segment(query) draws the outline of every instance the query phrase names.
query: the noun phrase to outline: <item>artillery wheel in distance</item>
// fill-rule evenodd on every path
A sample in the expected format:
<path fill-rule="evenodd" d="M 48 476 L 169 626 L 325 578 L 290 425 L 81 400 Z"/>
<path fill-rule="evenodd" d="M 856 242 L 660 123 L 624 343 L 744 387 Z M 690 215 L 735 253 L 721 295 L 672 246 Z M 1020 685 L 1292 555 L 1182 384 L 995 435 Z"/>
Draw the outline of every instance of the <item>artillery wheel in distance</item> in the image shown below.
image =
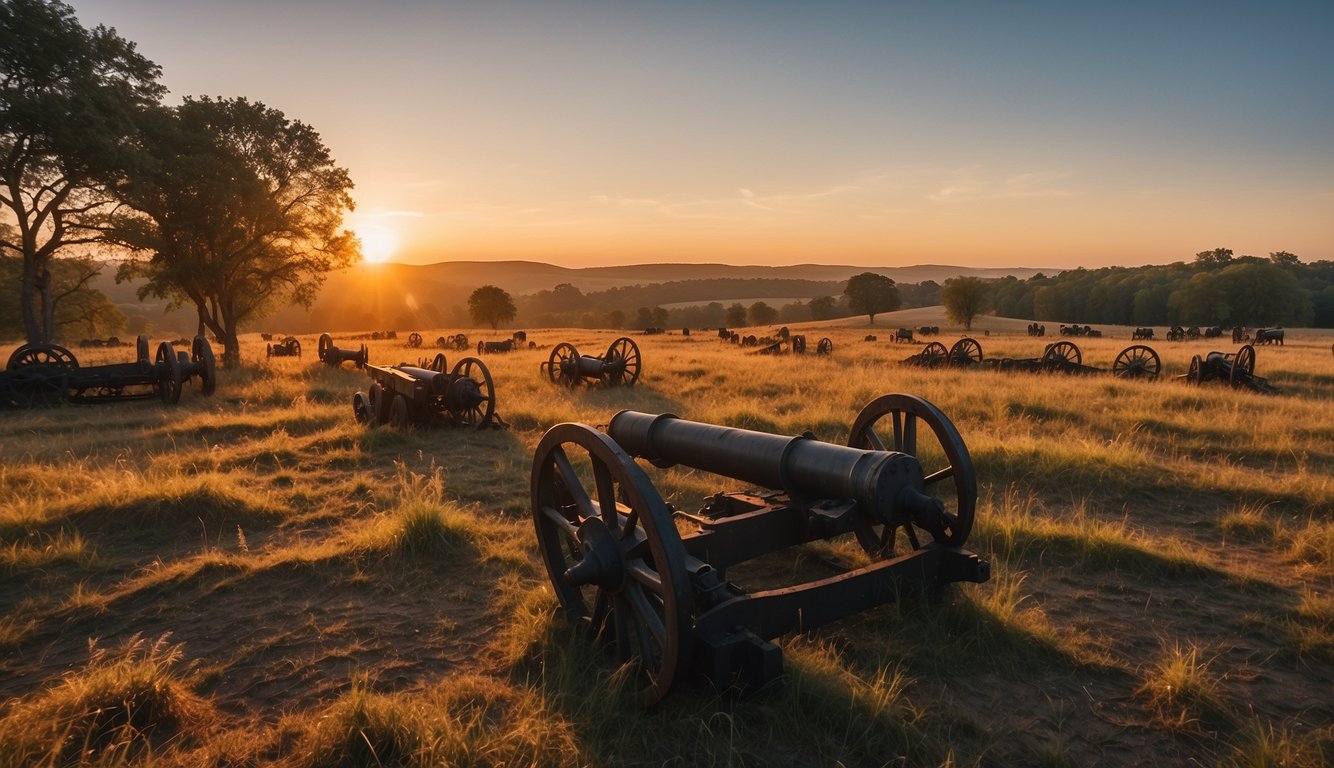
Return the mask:
<path fill-rule="evenodd" d="M 15 350 L 8 359 L 6 370 L 15 370 L 21 367 L 36 365 L 49 365 L 65 370 L 73 370 L 79 367 L 77 359 L 71 351 L 62 346 L 54 344 L 24 344 Z"/>
<path fill-rule="evenodd" d="M 969 535 L 975 514 L 977 491 L 976 475 L 966 446 L 954 425 L 938 408 L 922 398 L 905 394 L 888 394 L 868 403 L 854 420 L 848 442 L 854 448 L 897 451 L 917 457 L 922 464 L 924 492 L 942 502 L 948 524 L 940 542 L 952 546 L 962 546 Z M 859 542 L 868 554 L 882 556 L 893 552 L 897 528 L 902 527 L 911 546 L 916 550 L 921 546 L 911 523 L 888 525 L 879 520 L 865 520 L 854 529 Z M 891 426 L 890 442 L 886 444 L 874 427 L 887 415 Z M 919 423 L 925 423 L 935 441 L 918 444 Z"/>
<path fill-rule="evenodd" d="M 572 388 L 577 384 L 580 378 L 578 373 L 577 366 L 579 355 L 576 348 L 568 342 L 562 342 L 555 347 L 551 353 L 546 367 L 550 381 L 554 383 L 560 383 Z"/>
<path fill-rule="evenodd" d="M 409 334 L 407 341 L 407 346 L 411 348 L 416 348 L 421 347 L 423 342 L 421 334 L 417 332 L 413 332 Z"/>
<path fill-rule="evenodd" d="M 323 361 L 325 356 L 329 354 L 329 350 L 334 349 L 333 337 L 326 333 L 320 333 L 320 344 L 318 348 L 320 355 L 320 360 Z"/>
<path fill-rule="evenodd" d="M 205 395 L 212 395 L 216 389 L 217 380 L 216 359 L 210 344 L 204 336 L 196 336 L 192 342 L 191 357 L 191 362 L 200 367 L 201 385 L 201 393 Z"/>
<path fill-rule="evenodd" d="M 472 426 L 478 429 L 483 429 L 490 426 L 495 410 L 495 397 L 493 381 L 488 369 L 479 358 L 467 357 L 457 361 L 451 373 L 457 377 L 450 387 L 449 399 L 456 426 Z"/>
<path fill-rule="evenodd" d="M 1235 381 L 1236 377 L 1235 373 L 1239 368 L 1248 376 L 1253 375 L 1256 362 L 1256 353 L 1253 345 L 1248 344 L 1242 346 L 1238 351 L 1234 359 L 1232 369 L 1234 373 L 1233 378 Z"/>
<path fill-rule="evenodd" d="M 690 607 L 694 599 L 684 568 L 686 552 L 667 506 L 640 467 L 611 438 L 584 424 L 562 423 L 548 430 L 536 448 L 531 477 L 531 504 L 539 548 L 566 619 L 596 642 L 605 642 L 614 649 L 620 661 L 635 663 L 643 703 L 651 705 L 664 698 L 691 657 Z"/>
<path fill-rule="evenodd" d="M 1193 384 L 1200 384 L 1202 381 L 1202 358 L 1199 354 L 1193 356 L 1189 364 L 1187 376 L 1187 381 Z"/>
<path fill-rule="evenodd" d="M 1082 353 L 1076 344 L 1069 341 L 1060 341 L 1052 344 L 1047 347 L 1041 359 L 1042 368 L 1047 371 L 1058 370 L 1067 370 L 1082 364 Z"/>
<path fill-rule="evenodd" d="M 818 343 L 816 350 L 817 355 L 828 355 L 832 354 L 834 347 L 832 340 L 828 337 L 823 337 Z"/>
<path fill-rule="evenodd" d="M 363 392 L 358 391 L 353 395 L 352 402 L 352 406 L 355 420 L 358 424 L 367 425 L 372 425 L 372 408 L 370 398 Z"/>
<path fill-rule="evenodd" d="M 1151 380 L 1157 378 L 1161 371 L 1161 360 L 1158 354 L 1150 346 L 1137 344 L 1126 348 L 1119 353 L 1113 362 L 1112 369 L 1113 375 L 1120 378 L 1137 379 L 1146 378 Z"/>
<path fill-rule="evenodd" d="M 983 353 L 979 342 L 969 337 L 964 337 L 954 343 L 948 353 L 949 363 L 954 366 L 981 364 L 983 360 Z"/>
<path fill-rule="evenodd" d="M 919 355 L 924 365 L 933 368 L 943 365 L 949 358 L 949 353 L 946 347 L 940 342 L 934 341 L 927 344 Z"/>
<path fill-rule="evenodd" d="M 605 386 L 624 386 L 631 387 L 638 381 L 641 366 L 640 351 L 635 341 L 627 337 L 621 337 L 611 343 L 604 358 L 605 362 L 601 379 Z"/>
<path fill-rule="evenodd" d="M 155 363 L 158 379 L 157 384 L 158 394 L 163 403 L 170 404 L 178 403 L 180 398 L 183 384 L 183 374 L 179 359 L 172 344 L 166 340 L 159 344 L 156 352 Z"/>

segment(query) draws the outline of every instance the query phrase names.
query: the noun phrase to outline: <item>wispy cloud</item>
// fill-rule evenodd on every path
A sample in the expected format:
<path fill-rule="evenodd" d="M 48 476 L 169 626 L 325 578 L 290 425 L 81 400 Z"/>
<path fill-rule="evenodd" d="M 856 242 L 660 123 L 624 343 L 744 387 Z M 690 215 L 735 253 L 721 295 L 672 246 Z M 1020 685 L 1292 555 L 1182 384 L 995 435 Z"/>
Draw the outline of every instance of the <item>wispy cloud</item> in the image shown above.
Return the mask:
<path fill-rule="evenodd" d="M 1026 172 L 999 178 L 992 177 L 981 166 L 971 166 L 950 171 L 947 180 L 938 183 L 934 191 L 927 193 L 926 200 L 937 203 L 952 203 L 982 200 L 994 200 L 1051 197 L 1071 197 L 1079 194 L 1058 184 L 1069 176 L 1068 172 L 1055 170 Z"/>

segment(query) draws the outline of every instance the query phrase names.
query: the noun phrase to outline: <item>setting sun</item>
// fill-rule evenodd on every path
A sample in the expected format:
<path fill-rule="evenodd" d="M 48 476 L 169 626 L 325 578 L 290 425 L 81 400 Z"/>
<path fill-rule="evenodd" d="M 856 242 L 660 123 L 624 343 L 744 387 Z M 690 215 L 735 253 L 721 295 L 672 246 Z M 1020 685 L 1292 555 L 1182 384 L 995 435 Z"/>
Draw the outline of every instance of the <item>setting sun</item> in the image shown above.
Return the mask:
<path fill-rule="evenodd" d="M 363 226 L 357 229 L 357 234 L 361 242 L 361 252 L 365 261 L 369 263 L 381 263 L 386 261 L 395 254 L 398 246 L 398 238 L 395 232 L 388 228 L 380 225 L 372 224 Z"/>

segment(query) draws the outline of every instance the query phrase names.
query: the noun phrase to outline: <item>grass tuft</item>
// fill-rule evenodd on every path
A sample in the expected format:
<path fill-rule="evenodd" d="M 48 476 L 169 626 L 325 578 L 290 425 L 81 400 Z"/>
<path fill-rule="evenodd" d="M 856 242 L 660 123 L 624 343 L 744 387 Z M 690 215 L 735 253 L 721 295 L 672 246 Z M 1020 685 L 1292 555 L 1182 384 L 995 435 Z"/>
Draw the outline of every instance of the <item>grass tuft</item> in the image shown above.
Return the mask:
<path fill-rule="evenodd" d="M 1138 692 L 1147 699 L 1147 706 L 1161 725 L 1174 730 L 1198 731 L 1205 728 L 1214 729 L 1227 720 L 1227 713 L 1222 696 L 1221 679 L 1209 669 L 1210 659 L 1204 659 L 1200 648 L 1192 644 L 1183 647 L 1179 642 L 1164 646 L 1161 657 L 1149 668 L 1145 679 Z"/>
<path fill-rule="evenodd" d="M 41 765 L 106 764 L 137 758 L 168 747 L 187 746 L 198 736 L 203 724 L 214 716 L 210 705 L 195 695 L 175 668 L 180 660 L 180 647 L 169 644 L 166 635 L 151 643 L 137 636 L 113 652 L 93 647 L 86 667 L 66 675 L 56 687 L 12 704 L 0 724 L 0 752 L 15 760 L 14 765 Z"/>

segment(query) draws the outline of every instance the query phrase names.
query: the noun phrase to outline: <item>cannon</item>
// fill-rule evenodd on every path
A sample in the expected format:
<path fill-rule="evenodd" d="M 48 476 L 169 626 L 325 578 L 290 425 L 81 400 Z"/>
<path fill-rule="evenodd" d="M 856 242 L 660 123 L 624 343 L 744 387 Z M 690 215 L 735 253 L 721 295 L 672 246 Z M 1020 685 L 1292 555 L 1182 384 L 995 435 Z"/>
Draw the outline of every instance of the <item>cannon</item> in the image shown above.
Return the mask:
<path fill-rule="evenodd" d="M 983 363 L 983 355 L 980 343 L 968 336 L 958 340 L 948 349 L 940 342 L 929 342 L 922 351 L 903 360 L 905 364 L 929 368 L 946 367 L 968 367 Z"/>
<path fill-rule="evenodd" d="M 1082 350 L 1072 342 L 1063 340 L 1046 346 L 1041 358 L 1019 359 L 1006 358 L 993 362 L 997 370 L 1078 374 L 1102 374 L 1110 371 L 1082 364 Z M 1147 345 L 1135 344 L 1120 351 L 1113 361 L 1110 373 L 1118 378 L 1155 380 L 1161 371 L 1161 360 L 1157 352 Z"/>
<path fill-rule="evenodd" d="M 12 353 L 4 371 L 0 373 L 0 407 L 30 407 L 56 404 L 62 402 L 85 404 L 157 398 L 168 404 L 178 403 L 184 385 L 199 379 L 203 395 L 211 395 L 216 389 L 216 364 L 212 348 L 203 336 L 195 336 L 190 353 L 177 351 L 170 342 L 160 342 L 153 358 L 149 357 L 149 341 L 141 335 L 136 340 L 136 361 L 81 367 L 72 352 L 56 344 L 29 344 L 21 346 Z"/>
<path fill-rule="evenodd" d="M 449 370 L 444 353 L 440 353 L 430 362 L 422 361 L 417 367 L 402 363 L 396 366 L 364 365 L 365 369 L 373 382 L 368 393 L 356 392 L 352 399 L 354 417 L 358 423 L 374 426 L 385 424 L 404 430 L 411 424 L 446 424 L 456 427 L 473 427 L 480 430 L 501 425 L 495 410 L 494 382 L 485 364 L 477 358 L 464 357 Z"/>
<path fill-rule="evenodd" d="M 832 354 L 834 349 L 834 345 L 832 341 L 829 337 L 822 337 L 817 345 L 816 354 L 822 356 L 827 356 Z"/>
<path fill-rule="evenodd" d="M 1195 385 L 1216 381 L 1228 384 L 1234 388 L 1244 388 L 1263 394 L 1277 394 L 1278 390 L 1264 378 L 1255 375 L 1256 353 L 1252 345 L 1248 344 L 1239 348 L 1236 353 L 1210 352 L 1206 356 L 1194 355 L 1191 359 L 1187 373 L 1180 377 Z"/>
<path fill-rule="evenodd" d="M 1045 337 L 1046 330 L 1044 324 L 1040 324 L 1036 322 L 1030 322 L 1027 327 L 1027 335 L 1031 337 Z"/>
<path fill-rule="evenodd" d="M 411 332 L 407 338 L 406 346 L 410 348 L 420 348 L 423 343 L 423 338 L 421 334 L 417 332 Z"/>
<path fill-rule="evenodd" d="M 790 352 L 792 354 L 805 354 L 807 350 L 807 341 L 804 334 L 789 334 L 785 336 L 781 335 L 771 341 L 767 338 L 763 341 L 769 342 L 759 350 L 757 354 L 782 354 Z M 781 331 L 787 331 L 785 326 Z"/>
<path fill-rule="evenodd" d="M 1283 328 L 1260 328 L 1255 331 L 1254 336 L 1254 345 L 1261 345 L 1276 344 L 1280 346 L 1284 346 L 1284 337 L 1285 333 Z"/>
<path fill-rule="evenodd" d="M 641 365 L 639 348 L 632 338 L 620 337 L 611 343 L 603 357 L 581 356 L 572 344 L 565 342 L 557 345 L 552 351 L 547 362 L 541 364 L 541 370 L 546 373 L 551 381 L 573 387 L 582 380 L 599 381 L 605 386 L 633 386 L 639 378 Z"/>
<path fill-rule="evenodd" d="M 266 345 L 266 357 L 289 357 L 291 356 L 300 357 L 301 353 L 301 346 L 299 340 L 292 336 L 288 336 L 279 342 Z"/>
<path fill-rule="evenodd" d="M 352 362 L 356 368 L 364 368 L 368 363 L 368 350 L 365 344 L 360 345 L 359 349 L 354 350 L 348 349 L 341 349 L 335 346 L 331 334 L 325 333 L 318 338 L 318 352 L 320 360 L 331 367 L 340 367 L 343 362 Z"/>
<path fill-rule="evenodd" d="M 1151 327 L 1136 327 L 1132 334 L 1132 341 L 1150 340 L 1154 340 L 1154 329 Z"/>
<path fill-rule="evenodd" d="M 965 444 L 950 420 L 926 400 L 895 393 L 874 400 L 855 418 L 846 447 L 808 436 L 790 437 L 688 421 L 675 416 L 622 411 L 612 418 L 605 434 L 583 424 L 563 423 L 549 429 L 536 448 L 531 477 L 531 506 L 539 549 L 565 617 L 593 641 L 604 641 L 635 667 L 639 692 L 646 705 L 660 701 L 680 678 L 703 676 L 719 687 L 761 685 L 781 673 L 782 649 L 772 641 L 790 632 L 808 630 L 892 601 L 914 589 L 934 594 L 953 582 L 987 582 L 990 565 L 963 547 L 972 527 L 977 495 L 976 476 Z M 728 578 L 757 559 L 814 541 L 854 540 L 866 556 L 855 563 L 834 564 L 837 575 L 749 592 Z M 729 478 L 753 490 L 714 493 L 696 513 L 672 510 L 632 456 L 662 468 L 678 464 Z"/>
<path fill-rule="evenodd" d="M 516 347 L 516 342 L 514 338 L 497 341 L 479 341 L 476 347 L 478 356 L 484 353 L 497 353 L 513 351 Z"/>

